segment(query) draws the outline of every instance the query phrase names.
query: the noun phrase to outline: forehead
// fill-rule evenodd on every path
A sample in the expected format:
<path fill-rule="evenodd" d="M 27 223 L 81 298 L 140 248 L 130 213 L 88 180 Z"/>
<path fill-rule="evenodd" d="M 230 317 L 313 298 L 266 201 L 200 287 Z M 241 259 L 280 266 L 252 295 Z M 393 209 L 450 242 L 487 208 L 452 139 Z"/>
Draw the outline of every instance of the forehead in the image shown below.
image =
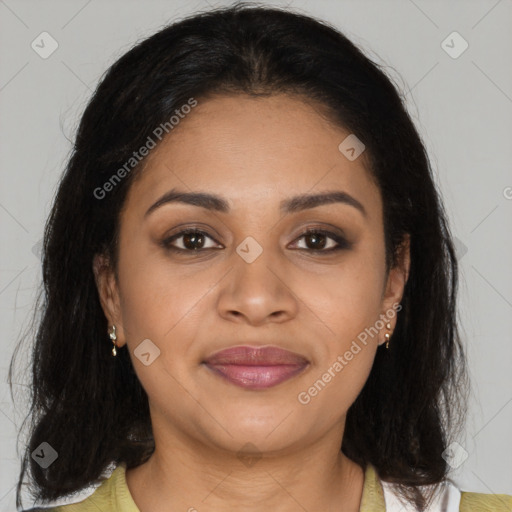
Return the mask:
<path fill-rule="evenodd" d="M 222 193 L 233 208 L 251 205 L 262 207 L 262 201 L 278 200 L 292 195 L 342 189 L 354 196 L 366 197 L 369 211 L 373 207 L 380 208 L 379 193 L 366 167 L 365 153 L 351 162 L 338 147 L 351 133 L 324 118 L 318 105 L 293 96 L 277 95 L 266 97 L 252 97 L 244 95 L 231 95 L 197 99 L 198 103 L 147 157 L 143 170 L 132 185 L 129 195 L 137 198 L 136 204 L 149 206 L 148 202 L 174 187 L 189 191 L 198 190 Z"/>

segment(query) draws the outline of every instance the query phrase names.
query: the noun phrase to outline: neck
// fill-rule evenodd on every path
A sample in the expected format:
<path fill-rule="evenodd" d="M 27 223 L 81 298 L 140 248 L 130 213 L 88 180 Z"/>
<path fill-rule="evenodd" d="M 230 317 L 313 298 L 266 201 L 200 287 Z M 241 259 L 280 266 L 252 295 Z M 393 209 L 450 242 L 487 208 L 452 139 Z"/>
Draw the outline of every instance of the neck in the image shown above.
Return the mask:
<path fill-rule="evenodd" d="M 299 510 L 343 510 L 347 512 L 358 512 L 365 478 L 362 468 L 348 458 L 339 449 L 342 439 L 335 435 L 327 435 L 324 439 L 295 451 L 290 449 L 277 452 L 259 453 L 253 445 L 246 445 L 244 450 L 233 452 L 202 444 L 186 436 L 174 436 L 170 439 L 155 439 L 156 450 L 147 462 L 126 472 L 126 479 L 131 495 L 141 512 L 155 512 L 177 510 L 212 512 L 242 509 L 248 512 L 295 512 Z"/>

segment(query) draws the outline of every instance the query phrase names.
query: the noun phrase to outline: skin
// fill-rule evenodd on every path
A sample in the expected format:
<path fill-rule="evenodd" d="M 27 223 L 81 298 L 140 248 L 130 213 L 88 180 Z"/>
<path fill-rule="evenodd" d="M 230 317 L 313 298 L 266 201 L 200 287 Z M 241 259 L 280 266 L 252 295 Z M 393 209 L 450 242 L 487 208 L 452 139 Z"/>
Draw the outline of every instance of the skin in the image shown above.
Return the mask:
<path fill-rule="evenodd" d="M 397 266 L 386 275 L 381 194 L 364 166 L 364 154 L 351 162 L 337 148 L 349 133 L 325 120 L 311 104 L 283 94 L 259 99 L 238 95 L 198 99 L 198 105 L 148 156 L 145 169 L 131 187 L 121 217 L 118 282 L 106 259 L 98 255 L 93 262 L 101 303 L 110 325 L 116 325 L 119 347 L 126 343 L 137 375 L 148 395 L 156 449 L 148 462 L 126 472 L 128 489 L 141 512 L 177 510 L 209 512 L 231 510 L 288 512 L 301 510 L 359 511 L 364 479 L 363 469 L 340 452 L 346 414 L 367 380 L 379 344 L 385 343 L 386 328 L 381 329 L 306 406 L 297 400 L 298 393 L 308 390 L 350 347 L 355 338 L 401 300 L 409 269 L 409 248 L 405 243 Z M 200 363 L 214 351 L 240 344 L 275 345 L 303 355 L 311 363 L 301 374 L 266 390 L 249 390 L 236 386 L 213 373 Z M 283 215 L 279 210 L 280 201 L 295 195 L 317 193 L 341 189 L 363 204 L 366 216 L 350 204 L 334 203 Z M 186 192 L 199 191 L 222 195 L 232 209 L 227 214 L 183 203 L 166 203 L 145 217 L 146 210 L 173 187 Z M 190 252 L 179 255 L 168 251 L 159 242 L 190 226 L 208 233 L 195 246 L 220 248 L 193 253 L 194 241 L 177 238 L 172 244 Z M 316 247 L 324 251 L 338 244 L 328 236 L 317 241 L 301 234 L 309 227 L 343 232 L 352 246 L 330 254 L 311 251 Z M 161 354 L 147 367 L 132 353 L 144 339 L 151 339 Z M 250 235 L 264 250 L 256 260 L 248 264 L 235 250 Z M 258 459 L 251 464 L 241 459 L 256 454 Z M 394 330 L 396 314 L 389 322 Z"/>

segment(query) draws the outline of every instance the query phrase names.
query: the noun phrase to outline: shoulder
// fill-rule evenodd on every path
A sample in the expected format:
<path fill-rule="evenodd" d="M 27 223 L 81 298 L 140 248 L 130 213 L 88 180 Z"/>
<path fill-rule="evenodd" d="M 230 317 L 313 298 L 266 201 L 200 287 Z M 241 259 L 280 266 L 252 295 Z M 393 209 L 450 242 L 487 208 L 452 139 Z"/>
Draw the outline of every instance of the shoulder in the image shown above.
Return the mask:
<path fill-rule="evenodd" d="M 471 512 L 475 511 L 482 512 L 508 512 L 512 511 L 512 495 L 500 494 L 487 494 L 461 491 L 460 512 Z"/>
<path fill-rule="evenodd" d="M 22 512 L 85 512 L 112 511 L 116 510 L 113 506 L 111 492 L 111 481 L 106 480 L 90 495 L 77 501 L 63 500 L 53 504 L 52 506 L 35 508 Z"/>
<path fill-rule="evenodd" d="M 462 491 L 451 480 L 447 479 L 439 485 L 431 486 L 421 486 L 421 489 L 428 492 L 434 491 L 432 498 L 426 512 L 512 512 L 512 495 L 500 494 L 490 494 Z M 372 508 L 361 508 L 362 511 L 403 512 L 409 510 L 408 505 L 403 503 L 397 491 L 396 485 L 379 480 L 380 487 L 382 488 L 384 500 L 372 502 L 372 505 L 379 505 Z M 372 472 L 367 474 L 371 476 Z"/>
<path fill-rule="evenodd" d="M 121 510 L 124 512 L 139 512 L 129 507 L 125 507 L 125 503 L 120 503 L 120 494 L 122 496 L 124 490 L 122 486 L 124 479 L 124 465 L 120 465 L 112 471 L 111 475 L 103 480 L 100 484 L 96 486 L 92 493 L 91 492 L 85 497 L 66 497 L 48 506 L 41 506 L 22 512 L 96 512 L 103 511 L 116 512 Z"/>
<path fill-rule="evenodd" d="M 114 479 L 111 477 L 102 482 L 90 496 L 80 501 L 72 503 L 59 505 L 48 512 L 87 512 L 110 511 L 118 510 L 114 506 Z"/>
<path fill-rule="evenodd" d="M 92 499 L 96 495 L 96 491 L 91 496 L 79 501 L 71 503 L 49 506 L 32 508 L 23 510 L 22 512 L 98 512 L 98 510 L 105 510 L 111 511 L 112 509 L 109 502 L 104 500 Z"/>

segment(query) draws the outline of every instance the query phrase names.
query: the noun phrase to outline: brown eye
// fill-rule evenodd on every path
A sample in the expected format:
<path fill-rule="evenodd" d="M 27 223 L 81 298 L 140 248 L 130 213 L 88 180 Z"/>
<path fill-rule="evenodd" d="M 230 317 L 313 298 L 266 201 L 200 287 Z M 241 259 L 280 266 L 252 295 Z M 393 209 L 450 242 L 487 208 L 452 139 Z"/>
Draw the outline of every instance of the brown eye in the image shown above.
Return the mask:
<path fill-rule="evenodd" d="M 193 229 L 182 231 L 164 240 L 162 244 L 167 250 L 182 252 L 198 252 L 215 248 L 215 246 L 206 247 L 207 239 L 216 241 L 205 232 Z M 182 239 L 180 243 L 182 247 L 174 245 L 174 242 L 178 241 Z"/>
<path fill-rule="evenodd" d="M 300 250 L 308 250 L 315 252 L 328 253 L 344 249 L 348 249 L 352 246 L 346 239 L 334 233 L 318 229 L 311 229 L 303 233 L 297 240 L 304 239 L 306 247 L 299 247 Z"/>
<path fill-rule="evenodd" d="M 203 248 L 205 242 L 205 238 L 203 234 L 199 233 L 188 233 L 183 235 L 183 244 L 186 249 L 196 250 Z"/>

